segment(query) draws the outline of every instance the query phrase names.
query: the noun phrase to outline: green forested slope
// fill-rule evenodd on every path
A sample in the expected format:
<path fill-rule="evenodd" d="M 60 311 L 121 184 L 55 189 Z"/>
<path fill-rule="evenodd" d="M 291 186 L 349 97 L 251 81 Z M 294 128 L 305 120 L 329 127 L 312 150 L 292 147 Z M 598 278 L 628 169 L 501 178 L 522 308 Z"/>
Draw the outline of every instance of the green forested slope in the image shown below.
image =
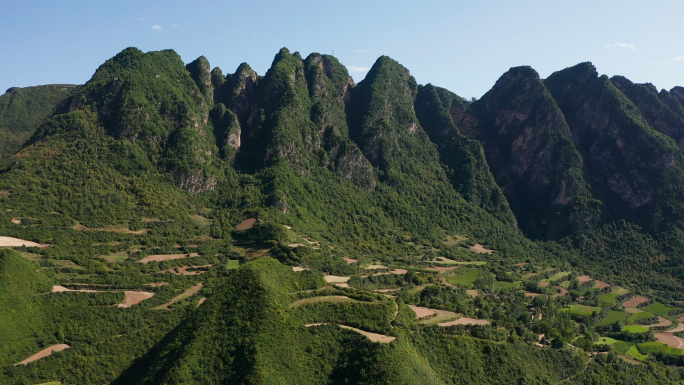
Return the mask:
<path fill-rule="evenodd" d="M 4 95 L 0 96 L 0 159 L 17 152 L 33 134 L 39 125 L 52 114 L 55 109 L 77 86 L 71 85 L 46 85 L 23 88 L 10 88 Z"/>

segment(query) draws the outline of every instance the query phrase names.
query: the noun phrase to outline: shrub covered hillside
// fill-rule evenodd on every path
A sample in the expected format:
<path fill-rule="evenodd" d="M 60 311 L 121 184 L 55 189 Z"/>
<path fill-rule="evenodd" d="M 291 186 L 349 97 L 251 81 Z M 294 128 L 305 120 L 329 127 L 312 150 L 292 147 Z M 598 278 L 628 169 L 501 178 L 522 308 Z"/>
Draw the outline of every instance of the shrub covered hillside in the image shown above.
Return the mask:
<path fill-rule="evenodd" d="M 10 88 L 4 95 L 0 96 L 0 159 L 13 154 L 18 151 L 33 134 L 37 128 L 45 119 L 49 118 L 59 103 L 65 99 L 77 86 L 71 85 L 47 85 L 23 88 Z"/>
<path fill-rule="evenodd" d="M 657 92 L 649 86 L 599 76 L 591 64 L 585 62 L 542 79 L 531 67 L 511 68 L 481 100 L 468 101 L 441 87 L 417 84 L 407 68 L 383 55 L 357 85 L 337 58 L 314 53 L 305 57 L 281 48 L 268 71 L 260 76 L 245 63 L 226 75 L 202 57 L 186 65 L 173 50 L 146 53 L 129 47 L 100 66 L 86 85 L 13 89 L 0 98 L 0 137 L 12 138 L 0 155 L 0 383 L 124 384 L 225 383 L 274 384 L 370 384 L 589 383 L 604 384 L 681 383 L 683 361 L 684 225 L 684 156 L 680 149 L 684 104 L 681 89 Z"/>

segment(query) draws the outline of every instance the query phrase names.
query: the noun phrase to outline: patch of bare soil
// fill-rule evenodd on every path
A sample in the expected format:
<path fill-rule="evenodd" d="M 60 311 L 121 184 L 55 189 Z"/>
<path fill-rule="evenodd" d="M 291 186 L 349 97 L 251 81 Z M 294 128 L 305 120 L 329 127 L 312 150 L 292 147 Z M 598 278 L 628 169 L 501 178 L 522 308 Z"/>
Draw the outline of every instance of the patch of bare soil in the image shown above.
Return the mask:
<path fill-rule="evenodd" d="M 11 221 L 12 223 L 20 225 L 21 223 L 22 225 L 22 220 L 18 218 L 12 218 Z"/>
<path fill-rule="evenodd" d="M 343 258 L 349 266 L 350 265 L 356 263 L 358 263 L 358 259 L 349 258 L 347 257 L 343 257 Z"/>
<path fill-rule="evenodd" d="M 626 308 L 634 308 L 640 304 L 645 303 L 650 301 L 650 299 L 646 297 L 639 295 L 636 296 L 627 300 L 622 303 L 622 306 Z"/>
<path fill-rule="evenodd" d="M 433 324 L 441 322 L 444 322 L 452 320 L 461 316 L 461 314 L 449 311 L 437 309 L 429 309 L 437 313 L 437 317 L 426 319 L 428 320 L 423 320 L 419 323 L 426 324 Z"/>
<path fill-rule="evenodd" d="M 532 298 L 538 296 L 543 294 L 530 292 L 528 291 L 523 292 L 525 293 L 526 297 L 530 297 Z"/>
<path fill-rule="evenodd" d="M 151 292 L 131 291 L 125 291 L 125 298 L 124 302 L 116 305 L 118 307 L 129 308 L 141 302 L 154 296 L 156 294 Z"/>
<path fill-rule="evenodd" d="M 460 266 L 453 266 L 449 267 L 426 267 L 423 269 L 431 271 L 435 271 L 441 274 L 458 268 Z"/>
<path fill-rule="evenodd" d="M 334 285 L 341 288 L 350 288 L 349 284 L 347 283 L 335 283 Z"/>
<path fill-rule="evenodd" d="M 292 266 L 293 271 L 298 272 L 309 270 L 309 268 L 307 268 L 299 266 Z"/>
<path fill-rule="evenodd" d="M 388 343 L 396 339 L 396 337 L 383 335 L 381 334 L 364 331 L 356 328 L 345 325 L 337 324 L 339 327 L 350 330 L 354 331 L 367 337 L 373 342 Z M 312 324 L 303 325 L 306 327 L 313 327 L 322 325 L 327 323 L 316 323 Z"/>
<path fill-rule="evenodd" d="M 590 276 L 584 275 L 577 277 L 577 280 L 581 283 L 582 283 L 594 280 Z"/>
<path fill-rule="evenodd" d="M 514 264 L 513 266 L 523 267 L 529 264 L 530 263 L 525 262 L 521 262 L 521 263 Z"/>
<path fill-rule="evenodd" d="M 330 275 L 326 275 L 324 278 L 326 282 L 331 283 L 344 283 L 348 282 L 351 277 L 338 276 Z"/>
<path fill-rule="evenodd" d="M 483 245 L 479 244 L 475 244 L 475 245 L 470 247 L 469 249 L 474 252 L 481 253 L 491 254 L 495 250 L 491 250 L 484 247 Z"/>
<path fill-rule="evenodd" d="M 684 322 L 684 316 L 680 316 L 682 317 L 678 318 L 678 321 L 683 322 Z"/>
<path fill-rule="evenodd" d="M 201 306 L 206 300 L 208 298 L 204 297 L 200 299 L 198 303 L 197 307 Z"/>
<path fill-rule="evenodd" d="M 20 362 L 14 365 L 15 366 L 22 364 L 26 365 L 31 362 L 35 361 L 41 358 L 49 356 L 54 352 L 58 352 L 66 349 L 70 347 L 69 345 L 65 344 L 57 344 L 44 349 L 39 352 Z"/>
<path fill-rule="evenodd" d="M 648 328 L 657 327 L 665 327 L 673 325 L 671 324 L 673 323 L 669 320 L 661 316 L 658 316 L 659 322 L 654 324 L 646 325 L 641 325 Z"/>
<path fill-rule="evenodd" d="M 20 239 L 12 237 L 0 236 L 0 247 L 19 247 L 23 246 L 30 247 L 39 247 L 44 248 L 50 245 L 44 245 L 33 242 Z"/>
<path fill-rule="evenodd" d="M 246 220 L 237 225 L 236 228 L 238 230 L 244 230 L 252 228 L 255 224 L 257 220 L 256 218 L 250 218 Z"/>
<path fill-rule="evenodd" d="M 659 341 L 666 345 L 679 349 L 684 349 L 684 340 L 670 333 L 662 332 L 664 333 L 654 333 L 654 337 Z"/>
<path fill-rule="evenodd" d="M 387 269 L 387 266 L 381 265 L 372 264 L 364 267 L 364 269 L 370 270 L 379 269 Z"/>
<path fill-rule="evenodd" d="M 88 289 L 79 289 L 77 290 L 73 289 L 69 289 L 65 287 L 57 285 L 53 286 L 52 291 L 53 293 L 60 292 L 80 292 L 95 293 L 100 291 Z"/>
<path fill-rule="evenodd" d="M 10 191 L 0 190 L 0 197 L 5 197 L 10 195 Z"/>
<path fill-rule="evenodd" d="M 633 308 L 634 307 L 630 308 L 626 308 L 624 309 L 627 313 L 631 314 L 640 313 L 644 311 L 642 310 L 637 308 Z"/>
<path fill-rule="evenodd" d="M 162 305 L 155 307 L 155 309 L 164 309 L 169 310 L 169 306 L 181 300 L 192 296 L 196 294 L 201 290 L 203 286 L 202 281 L 186 290 L 184 293 L 175 297 L 170 301 Z"/>
<path fill-rule="evenodd" d="M 548 282 L 539 282 L 538 285 L 540 287 L 547 287 L 551 284 Z"/>
<path fill-rule="evenodd" d="M 156 282 L 152 283 L 147 284 L 152 287 L 159 287 L 164 286 L 169 284 L 169 282 Z"/>
<path fill-rule="evenodd" d="M 457 320 L 446 322 L 438 323 L 438 326 L 444 326 L 442 327 L 457 325 L 489 325 L 491 321 L 480 319 L 478 319 L 466 317 L 462 317 Z"/>
<path fill-rule="evenodd" d="M 420 319 L 435 315 L 436 311 L 432 309 L 421 307 L 410 305 L 408 306 L 413 310 L 416 315 L 417 318 Z"/>
<path fill-rule="evenodd" d="M 477 297 L 479 294 L 477 290 L 475 289 L 469 289 L 465 291 L 467 294 L 473 297 Z"/>
<path fill-rule="evenodd" d="M 595 286 L 596 288 L 601 289 L 608 287 L 612 286 L 611 285 L 605 282 L 599 280 L 595 280 L 596 285 Z"/>
<path fill-rule="evenodd" d="M 664 331 L 668 333 L 673 333 L 680 332 L 684 331 L 684 323 L 679 323 L 677 327 Z"/>
<path fill-rule="evenodd" d="M 193 253 L 189 254 L 177 254 L 155 255 L 150 255 L 143 258 L 136 262 L 143 263 L 148 263 L 154 261 L 158 261 L 173 260 L 186 258 L 195 257 L 199 255 L 198 253 Z"/>
<path fill-rule="evenodd" d="M 288 247 L 293 248 L 304 246 L 306 245 L 299 243 L 294 243 L 292 244 L 288 244 Z"/>
<path fill-rule="evenodd" d="M 168 269 L 169 270 L 160 271 L 160 273 L 169 273 L 177 275 L 193 275 L 205 273 L 206 272 L 202 270 L 198 271 L 191 271 L 188 269 L 192 269 L 208 267 L 214 266 L 210 264 L 211 265 L 191 266 L 185 266 Z"/>

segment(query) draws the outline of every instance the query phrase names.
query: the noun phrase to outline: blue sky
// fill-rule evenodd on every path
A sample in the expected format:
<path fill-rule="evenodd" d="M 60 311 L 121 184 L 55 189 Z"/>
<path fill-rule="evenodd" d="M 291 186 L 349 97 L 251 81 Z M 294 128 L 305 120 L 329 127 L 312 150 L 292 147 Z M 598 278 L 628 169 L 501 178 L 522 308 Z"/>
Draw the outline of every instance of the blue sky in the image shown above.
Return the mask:
<path fill-rule="evenodd" d="M 684 84 L 684 39 L 681 32 L 681 19 L 684 14 L 684 1 L 534 0 L 429 1 L 369 0 L 325 1 L 224 1 L 146 0 L 128 1 L 80 0 L 0 0 L 0 93 L 10 87 L 57 83 L 85 83 L 99 65 L 126 47 L 134 46 L 146 51 L 173 48 L 188 63 L 202 54 L 226 73 L 232 73 L 241 62 L 247 62 L 260 74 L 264 74 L 281 46 L 306 56 L 311 52 L 334 53 L 349 70 L 355 81 L 360 81 L 379 55 L 388 55 L 407 67 L 421 84 L 432 83 L 468 98 L 482 96 L 505 71 L 514 66 L 531 65 L 545 78 L 553 72 L 584 61 L 592 61 L 602 75 L 623 75 L 636 82 L 650 82 L 660 89 Z"/>

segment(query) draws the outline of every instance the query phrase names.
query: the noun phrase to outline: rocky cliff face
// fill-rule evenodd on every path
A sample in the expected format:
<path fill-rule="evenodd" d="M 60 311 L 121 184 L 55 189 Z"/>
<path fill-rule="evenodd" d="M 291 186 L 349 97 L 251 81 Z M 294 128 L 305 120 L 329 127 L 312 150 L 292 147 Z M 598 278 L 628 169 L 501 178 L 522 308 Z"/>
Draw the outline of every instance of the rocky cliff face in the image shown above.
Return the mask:
<path fill-rule="evenodd" d="M 244 62 L 231 74 L 225 75 L 202 57 L 185 66 L 174 51 L 143 53 L 131 47 L 106 62 L 85 85 L 58 106 L 56 118 L 43 125 L 34 136 L 33 144 L 60 135 L 99 137 L 103 133 L 121 155 L 136 164 L 125 171 L 153 170 L 174 179 L 176 187 L 195 194 L 212 191 L 227 183 L 237 184 L 235 173 L 255 175 L 269 190 L 262 198 L 285 214 L 298 204 L 291 200 L 296 189 L 305 202 L 304 185 L 338 177 L 378 200 L 396 216 L 415 224 L 413 209 L 462 210 L 493 215 L 497 220 L 534 238 L 555 239 L 588 231 L 595 226 L 622 218 L 653 232 L 681 217 L 684 186 L 684 87 L 658 93 L 653 86 L 635 84 L 622 77 L 601 77 L 589 62 L 557 72 L 544 81 L 529 67 L 511 68 L 480 101 L 469 102 L 448 91 L 431 85 L 419 86 L 408 70 L 387 56 L 379 58 L 363 81 L 354 85 L 345 67 L 332 56 L 312 54 L 305 58 L 286 49 L 280 50 L 267 73 L 261 77 Z"/>
<path fill-rule="evenodd" d="M 583 156 L 585 176 L 591 185 L 596 197 L 605 203 L 612 218 L 628 218 L 654 230 L 663 224 L 664 217 L 670 217 L 671 209 L 680 206 L 681 192 L 671 191 L 672 181 L 681 184 L 683 159 L 682 154 L 674 141 L 650 127 L 636 106 L 614 86 L 607 77 L 598 75 L 591 63 L 584 63 L 553 74 L 544 82 L 563 113 L 572 133 L 574 143 Z"/>
<path fill-rule="evenodd" d="M 587 201 L 590 197 L 587 185 L 582 176 L 582 158 L 572 143 L 570 130 L 560 110 L 535 71 L 528 67 L 517 67 L 510 70 L 500 78 L 492 89 L 468 109 L 469 119 L 462 119 L 461 128 L 463 133 L 481 142 L 496 181 L 506 196 L 522 228 L 531 236 L 546 239 L 557 238 L 568 233 L 585 222 L 594 219 L 589 211 L 579 209 L 578 201 Z"/>

